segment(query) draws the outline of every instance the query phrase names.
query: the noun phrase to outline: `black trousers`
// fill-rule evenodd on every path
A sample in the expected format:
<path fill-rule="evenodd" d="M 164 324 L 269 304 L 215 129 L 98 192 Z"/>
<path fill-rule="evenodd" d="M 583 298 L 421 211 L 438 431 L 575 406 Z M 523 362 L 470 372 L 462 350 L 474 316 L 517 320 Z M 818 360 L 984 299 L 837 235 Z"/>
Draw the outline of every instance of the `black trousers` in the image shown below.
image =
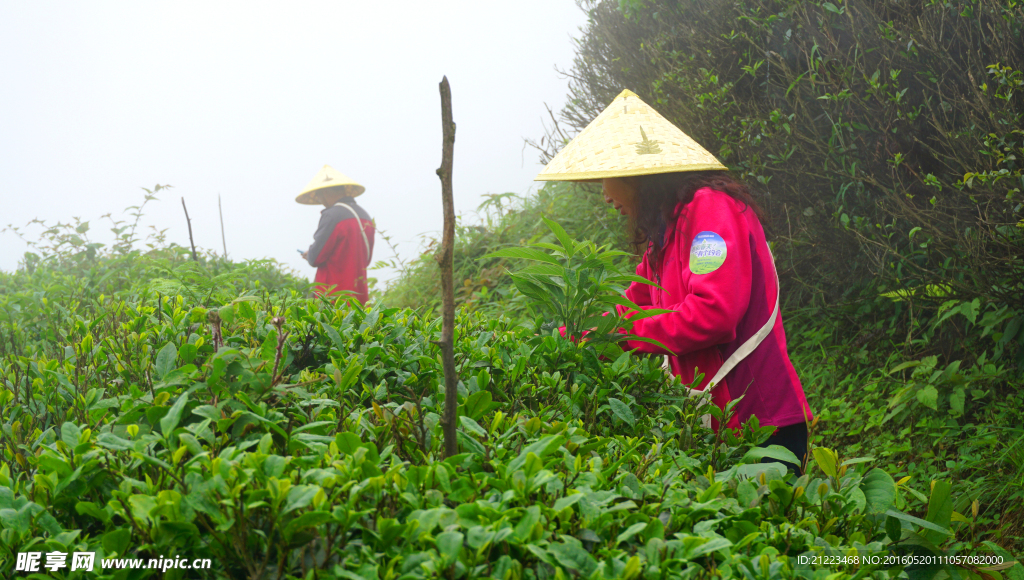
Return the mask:
<path fill-rule="evenodd" d="M 766 447 L 772 445 L 779 445 L 784 447 L 791 451 L 803 463 L 807 452 L 808 438 L 808 430 L 805 422 L 778 428 L 775 433 L 759 446 Z M 787 462 L 781 462 L 785 465 L 798 476 L 802 475 L 801 465 L 797 465 Z M 778 461 L 770 458 L 765 458 L 760 462 L 765 463 Z"/>

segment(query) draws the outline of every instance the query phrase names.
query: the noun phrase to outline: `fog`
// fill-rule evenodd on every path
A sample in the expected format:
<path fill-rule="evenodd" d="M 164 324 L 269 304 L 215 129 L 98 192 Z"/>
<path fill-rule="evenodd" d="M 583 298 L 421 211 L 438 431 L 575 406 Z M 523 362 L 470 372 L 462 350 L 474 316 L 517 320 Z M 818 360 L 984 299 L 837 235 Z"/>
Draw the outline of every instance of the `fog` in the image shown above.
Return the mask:
<path fill-rule="evenodd" d="M 22 226 L 36 217 L 55 224 L 77 217 L 91 221 L 93 241 L 109 243 L 113 236 L 99 215 L 127 218 L 124 209 L 143 201 L 143 186 L 172 185 L 147 206 L 140 225 L 167 231 L 168 241 L 189 245 L 181 198 L 187 202 L 197 246 L 222 252 L 217 200 L 222 199 L 227 251 L 232 260 L 273 258 L 312 279 L 313 272 L 295 252 L 310 245 L 320 209 L 293 200 L 321 166 L 327 163 L 367 187 L 360 201 L 407 260 L 421 251 L 422 237 L 441 230 L 440 183 L 435 173 L 441 158 L 440 79 L 446 74 L 452 87 L 456 135 L 454 173 L 455 211 L 471 221 L 484 193 L 530 193 L 541 164 L 522 140 L 542 135 L 547 103 L 556 110 L 564 101 L 568 83 L 554 68 L 569 69 L 573 58 L 572 41 L 587 18 L 570 0 L 513 2 L 176 2 L 4 3 L 0 8 L 0 136 L 0 226 Z M 0 270 L 14 270 L 28 246 L 9 230 L 0 234 Z M 375 260 L 391 254 L 379 236 Z M 370 273 L 383 281 L 395 275 L 388 269 Z M 38 239 L 39 227 L 25 229 L 28 239 Z"/>

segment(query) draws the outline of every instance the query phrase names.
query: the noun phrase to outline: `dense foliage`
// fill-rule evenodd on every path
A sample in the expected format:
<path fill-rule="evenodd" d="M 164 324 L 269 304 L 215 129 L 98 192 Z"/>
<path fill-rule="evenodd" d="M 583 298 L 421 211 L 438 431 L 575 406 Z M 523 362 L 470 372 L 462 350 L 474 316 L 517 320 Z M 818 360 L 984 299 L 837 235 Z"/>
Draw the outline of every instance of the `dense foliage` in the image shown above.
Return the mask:
<path fill-rule="evenodd" d="M 606 205 L 594 186 L 565 183 L 552 183 L 544 186 L 534 195 L 523 198 L 512 193 L 488 195 L 478 209 L 483 218 L 480 223 L 468 224 L 461 220 L 457 226 L 454 253 L 454 275 L 457 301 L 469 307 L 486 309 L 487 305 L 513 298 L 507 273 L 510 262 L 499 257 L 486 257 L 496 250 L 511 246 L 516 247 L 536 242 L 549 243 L 557 241 L 555 235 L 542 222 L 543 216 L 557 216 L 560 225 L 573 239 L 586 239 L 600 246 L 625 247 L 626 240 L 622 216 Z M 401 275 L 386 289 L 387 303 L 401 307 L 437 307 L 440 302 L 440 279 L 433 253 L 438 241 L 431 240 L 420 257 L 408 263 L 395 259 L 377 264 L 396 267 Z"/>
<path fill-rule="evenodd" d="M 911 339 L 938 308 L 952 300 L 1007 306 L 1006 318 L 993 329 L 1019 341 L 1024 304 L 1024 264 L 1024 8 L 1021 3 L 997 0 L 919 1 L 674 0 L 580 0 L 589 17 L 570 76 L 571 98 L 547 137 L 538 144 L 548 159 L 572 133 L 581 129 L 624 88 L 631 89 L 698 140 L 744 178 L 761 189 L 761 201 L 772 214 L 775 236 L 786 243 L 779 255 L 790 294 L 799 293 L 801 303 L 829 307 L 826 312 L 859 331 L 875 321 L 839 307 L 893 291 L 903 298 L 899 323 Z M 943 355 L 971 359 L 981 353 L 950 347 Z M 1024 361 L 1024 349 L 1015 349 L 1018 365 Z"/>
<path fill-rule="evenodd" d="M 334 578 L 536 578 L 825 577 L 835 571 L 882 577 L 904 569 L 931 575 L 942 570 L 883 562 L 853 565 L 850 555 L 957 553 L 1011 557 L 977 530 L 978 503 L 956 512 L 962 494 L 943 480 L 891 476 L 884 461 L 817 446 L 803 478 L 786 474 L 773 459 L 796 460 L 785 449 L 756 447 L 772 431 L 750 421 L 739 434 L 702 429 L 699 408 L 663 375 L 659 360 L 622 353 L 604 360 L 596 344 L 565 339 L 536 321 L 463 310 L 458 319 L 456 352 L 459 377 L 459 456 L 443 458 L 439 415 L 443 401 L 436 318 L 413 310 L 327 301 L 286 283 L 272 293 L 244 267 L 165 258 L 173 248 L 103 253 L 77 261 L 74 243 L 2 279 L 3 365 L 0 371 L 0 571 L 12 576 L 18 552 L 96 552 L 96 578 L 158 577 L 157 570 L 99 570 L 99 561 L 119 557 L 212 558 L 212 570 L 167 570 L 162 578 Z M 590 288 L 622 275 L 611 260 L 587 261 L 596 250 L 549 223 L 557 242 L 539 262 L 561 264 L 563 292 L 593 300 Z M 997 575 L 1000 569 L 977 563 L 945 568 L 950 573 Z M 800 564 L 800 555 L 847 556 L 847 564 Z M 179 280 L 178 293 L 156 291 L 169 280 Z M 51 576 L 85 577 L 64 568 Z"/>
<path fill-rule="evenodd" d="M 167 243 L 160 231 L 139 240 L 140 205 L 129 222 L 110 220 L 117 240 L 109 248 L 89 241 L 90 223 L 48 224 L 17 272 L 0 274 L 0 577 L 14 577 L 17 553 L 95 551 L 96 572 L 40 570 L 38 578 L 817 578 L 874 577 L 1024 579 L 1024 567 L 1008 563 L 1024 550 L 1024 306 L 1021 302 L 1022 7 L 1015 2 L 853 2 L 585 0 L 590 23 L 579 43 L 571 101 L 540 147 L 555 150 L 624 87 L 636 91 L 759 188 L 770 213 L 786 293 L 783 311 L 792 359 L 816 414 L 806 475 L 797 478 L 770 461 L 796 459 L 782 448 L 759 448 L 771 430 L 751 421 L 741 431 L 716 434 L 701 427 L 702 407 L 666 378 L 658 360 L 621 352 L 601 332 L 576 340 L 592 324 L 611 331 L 621 320 L 598 317 L 631 278 L 623 220 L 586 187 L 552 183 L 527 199 L 493 195 L 482 205 L 483 223 L 460 223 L 456 245 L 459 455 L 442 454 L 437 268 L 430 251 L 400 267 L 403 276 L 368 307 L 310 297 L 308 284 L 266 261 L 241 264 Z M 212 558 L 211 570 L 99 570 L 102 558 Z M 891 554 L 997 556 L 1007 563 L 930 566 L 850 559 Z M 830 564 L 800 563 L 809 556 L 832 556 Z"/>
<path fill-rule="evenodd" d="M 953 477 L 981 501 L 984 524 L 1006 541 L 1020 543 L 1024 530 L 1024 433 L 1019 424 L 1024 366 L 1024 260 L 1024 172 L 1024 92 L 1024 7 L 1018 2 L 978 0 L 939 2 L 738 0 L 734 2 L 650 0 L 579 1 L 589 18 L 570 77 L 571 96 L 546 136 L 535 143 L 546 160 L 624 88 L 630 88 L 707 147 L 760 192 L 759 200 L 772 216 L 771 229 L 783 281 L 786 321 L 795 363 L 822 421 L 817 432 L 824 442 L 889 458 L 893 469 L 924 478 Z"/>

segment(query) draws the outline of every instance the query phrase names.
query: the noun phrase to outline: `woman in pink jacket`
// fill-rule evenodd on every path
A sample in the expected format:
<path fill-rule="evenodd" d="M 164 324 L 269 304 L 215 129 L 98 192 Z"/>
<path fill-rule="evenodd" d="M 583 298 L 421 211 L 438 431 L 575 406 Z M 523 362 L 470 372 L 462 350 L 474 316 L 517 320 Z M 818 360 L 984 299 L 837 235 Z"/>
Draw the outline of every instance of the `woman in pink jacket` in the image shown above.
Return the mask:
<path fill-rule="evenodd" d="M 778 429 L 764 445 L 783 445 L 803 461 L 807 448 L 807 423 L 813 419 L 800 382 L 788 356 L 782 318 L 778 311 L 778 279 L 762 225 L 765 216 L 746 187 L 729 176 L 719 161 L 629 91 L 625 91 L 547 165 L 537 180 L 601 181 L 605 199 L 630 219 L 635 242 L 645 251 L 636 273 L 659 286 L 633 283 L 625 296 L 642 308 L 666 309 L 671 311 L 635 321 L 632 334 L 657 340 L 669 350 L 641 341 L 628 341 L 626 349 L 668 357 L 670 370 L 685 384 L 693 383 L 696 372 L 704 375 L 697 389 L 703 391 L 713 382 L 711 398 L 718 407 L 740 398 L 728 427 L 738 427 L 752 416 Z"/>

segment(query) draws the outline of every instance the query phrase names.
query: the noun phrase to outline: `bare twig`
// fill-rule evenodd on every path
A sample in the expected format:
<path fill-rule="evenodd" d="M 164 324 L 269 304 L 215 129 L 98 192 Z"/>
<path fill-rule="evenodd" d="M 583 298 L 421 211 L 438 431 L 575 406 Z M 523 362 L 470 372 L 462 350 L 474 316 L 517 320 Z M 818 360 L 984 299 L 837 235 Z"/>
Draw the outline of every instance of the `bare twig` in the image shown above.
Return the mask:
<path fill-rule="evenodd" d="M 198 261 L 192 231 L 190 218 L 188 214 L 186 205 L 183 196 L 181 200 L 183 208 L 185 213 L 188 229 L 191 247 L 191 254 L 193 261 Z"/>
<path fill-rule="evenodd" d="M 223 344 L 221 328 L 222 321 L 219 315 L 219 312 L 215 310 L 211 310 L 207 312 L 207 318 L 211 325 L 211 338 L 214 348 L 215 354 Z"/>
<path fill-rule="evenodd" d="M 440 87 L 442 110 L 443 144 L 441 167 L 436 170 L 442 184 L 442 195 L 444 222 L 441 250 L 434 256 L 441 269 L 443 310 L 441 339 L 438 343 L 442 351 L 442 359 L 445 382 L 445 407 L 442 419 L 445 449 L 445 456 L 450 457 L 457 453 L 456 429 L 457 399 L 457 380 L 454 361 L 454 294 L 452 277 L 453 261 L 454 216 L 452 186 L 453 149 L 456 127 L 452 117 L 450 88 L 447 78 L 443 77 Z"/>
<path fill-rule="evenodd" d="M 220 221 L 222 237 L 222 241 L 224 256 L 225 259 L 227 259 L 226 241 L 221 202 L 221 198 L 218 193 L 218 206 Z"/>
<path fill-rule="evenodd" d="M 274 365 L 271 375 L 272 380 L 271 387 L 276 386 L 283 378 L 283 370 L 280 376 L 278 373 L 285 343 L 290 333 L 282 331 L 286 319 L 282 316 L 272 318 L 272 324 L 277 328 L 277 342 Z"/>

